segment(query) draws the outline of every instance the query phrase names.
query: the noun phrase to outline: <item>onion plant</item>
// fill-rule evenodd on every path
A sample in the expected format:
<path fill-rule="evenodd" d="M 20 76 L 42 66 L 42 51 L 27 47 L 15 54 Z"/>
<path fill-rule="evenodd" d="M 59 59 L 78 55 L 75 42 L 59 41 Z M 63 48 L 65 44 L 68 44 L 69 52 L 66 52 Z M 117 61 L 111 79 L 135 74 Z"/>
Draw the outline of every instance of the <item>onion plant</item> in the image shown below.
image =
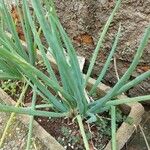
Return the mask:
<path fill-rule="evenodd" d="M 92 122 L 97 114 L 104 112 L 106 110 L 111 109 L 112 125 L 112 149 L 116 150 L 115 137 L 116 125 L 115 120 L 116 106 L 125 103 L 129 103 L 150 100 L 150 95 L 141 96 L 132 98 L 128 98 L 121 100 L 117 99 L 116 97 L 139 83 L 145 79 L 150 77 L 150 70 L 144 73 L 131 81 L 128 80 L 136 67 L 142 55 L 144 49 L 148 42 L 150 35 L 150 25 L 145 31 L 135 55 L 133 61 L 128 69 L 111 90 L 104 96 L 89 102 L 88 98 L 95 92 L 98 85 L 102 83 L 102 79 L 106 76 L 105 75 L 117 46 L 121 33 L 121 25 L 119 25 L 109 56 L 95 83 L 89 91 L 86 90 L 87 85 L 97 57 L 98 53 L 101 48 L 107 32 L 115 14 L 119 7 L 122 0 L 117 0 L 114 8 L 103 29 L 94 52 L 86 75 L 84 75 L 80 69 L 77 55 L 72 43 L 61 24 L 57 16 L 53 0 L 45 0 L 45 4 L 44 8 L 39 0 L 32 0 L 29 8 L 27 0 L 23 0 L 20 6 L 17 0 L 16 1 L 16 6 L 19 16 L 20 22 L 25 39 L 26 47 L 24 46 L 19 38 L 16 27 L 16 23 L 12 17 L 10 11 L 5 4 L 4 0 L 0 0 L 1 19 L 0 38 L 0 80 L 21 80 L 31 87 L 33 91 L 32 106 L 24 107 L 7 106 L 7 105 L 0 104 L 0 111 L 7 112 L 11 112 L 21 114 L 31 115 L 27 148 L 29 150 L 32 131 L 33 121 L 34 116 L 56 117 L 75 117 L 79 124 L 86 150 L 89 150 L 89 146 L 83 126 L 82 120 L 91 117 L 87 122 Z M 46 68 L 47 74 L 37 68 L 36 62 L 38 62 L 37 51 L 41 54 L 44 64 Z M 56 73 L 46 53 L 50 53 L 53 57 L 55 59 L 60 77 L 60 81 L 56 78 Z M 47 104 L 39 105 L 36 104 L 36 95 L 40 95 L 44 100 L 45 98 Z M 50 107 L 51 107 L 51 111 L 45 111 L 37 110 L 37 108 Z M 40 33 L 44 36 L 47 44 L 43 44 Z M 33 12 L 31 13 L 30 7 L 33 7 Z M 12 35 L 8 37 L 8 33 Z"/>

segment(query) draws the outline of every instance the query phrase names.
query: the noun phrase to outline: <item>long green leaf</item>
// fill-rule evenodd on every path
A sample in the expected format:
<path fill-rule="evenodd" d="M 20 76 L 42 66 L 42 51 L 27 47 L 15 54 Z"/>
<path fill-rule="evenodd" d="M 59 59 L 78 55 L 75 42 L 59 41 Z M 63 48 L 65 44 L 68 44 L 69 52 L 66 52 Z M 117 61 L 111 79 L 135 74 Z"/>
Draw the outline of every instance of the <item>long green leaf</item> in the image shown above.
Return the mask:
<path fill-rule="evenodd" d="M 118 30 L 118 31 L 116 35 L 116 37 L 114 42 L 110 53 L 107 59 L 107 60 L 104 65 L 103 69 L 101 71 L 99 76 L 98 77 L 98 78 L 94 84 L 90 92 L 89 93 L 90 95 L 95 92 L 95 91 L 97 87 L 100 83 L 102 80 L 104 76 L 105 75 L 110 63 L 116 49 L 119 39 L 119 38 L 121 34 L 121 23 Z"/>
<path fill-rule="evenodd" d="M 34 37 L 36 45 L 37 44 L 40 51 L 45 65 L 46 65 L 48 73 L 50 74 L 50 76 L 52 79 L 53 80 L 58 84 L 55 74 L 50 64 L 45 52 L 42 44 L 38 34 L 36 30 L 35 23 L 34 23 L 30 13 L 30 11 L 26 0 L 23 0 L 23 4 L 25 8 L 24 9 L 26 10 L 24 10 L 27 15 L 29 21 L 30 27 L 31 25 L 31 30 L 32 30 Z"/>
<path fill-rule="evenodd" d="M 26 60 L 28 61 L 29 60 L 27 54 L 23 48 L 19 38 L 18 35 L 18 33 L 17 33 L 15 25 L 13 20 L 8 9 L 7 10 L 7 6 L 5 4 L 4 0 L 2 0 L 2 3 L 4 15 L 6 19 L 7 24 L 9 28 L 10 29 L 16 44 L 18 48 L 19 49 L 16 49 L 20 55 L 21 56 Z"/>
<path fill-rule="evenodd" d="M 119 99 L 110 101 L 105 104 L 105 106 L 119 105 L 123 104 L 132 103 L 146 101 L 150 101 L 150 95 L 144 95 L 146 96 L 141 96 L 130 98 Z"/>
<path fill-rule="evenodd" d="M 111 140 L 112 146 L 112 150 L 117 150 L 116 141 L 116 111 L 115 106 L 111 106 L 111 133 L 112 139 Z"/>
<path fill-rule="evenodd" d="M 82 119 L 80 115 L 77 115 L 77 119 L 79 126 L 81 134 L 83 138 L 84 145 L 86 150 L 90 150 L 90 149 L 87 137 L 86 136 L 83 124 Z"/>
<path fill-rule="evenodd" d="M 68 55 L 70 59 L 69 60 L 73 74 L 76 85 L 77 85 L 76 90 L 77 92 L 79 88 L 80 93 L 80 97 L 82 97 L 82 101 L 84 104 L 86 108 L 87 102 L 87 101 L 84 95 L 83 79 L 83 76 L 82 76 L 78 61 L 77 56 L 75 52 L 75 50 L 69 38 L 64 30 L 62 26 L 58 20 L 58 19 L 52 16 L 52 18 L 56 23 L 59 30 L 62 38 L 65 44 L 66 50 L 67 48 Z"/>
<path fill-rule="evenodd" d="M 9 106 L 1 104 L 0 105 L 0 112 L 13 112 L 17 114 L 24 114 L 34 116 L 50 117 L 58 118 L 63 117 L 68 117 L 69 115 L 69 113 L 62 113 L 50 112 L 37 110 L 33 110 L 30 108 L 25 108 L 21 107 L 17 108 L 13 106 Z"/>
<path fill-rule="evenodd" d="M 17 12 L 18 12 L 21 23 L 22 27 L 21 25 L 24 35 L 27 46 L 27 50 L 29 55 L 30 63 L 33 65 L 35 65 L 36 56 L 36 52 L 34 48 L 34 43 L 33 39 L 34 41 L 33 36 L 31 30 L 31 28 L 29 24 L 29 19 L 28 21 L 27 15 L 25 11 L 25 5 L 22 5 L 21 9 L 19 5 L 18 7 L 18 2 L 16 2 Z"/>
<path fill-rule="evenodd" d="M 59 68 L 58 68 L 61 73 L 60 74 L 62 75 L 63 72 L 67 71 L 68 75 L 70 74 L 68 70 L 68 66 L 67 64 L 65 55 L 62 53 L 62 49 L 59 44 L 56 38 L 56 37 L 53 36 L 51 30 L 51 29 L 48 23 L 43 14 L 42 9 L 42 8 L 39 1 L 32 1 L 33 7 L 35 11 L 35 13 L 40 24 L 46 39 L 49 45 L 53 51 L 55 55 L 54 54 L 55 58 L 55 59 L 58 65 Z M 63 66 L 61 67 L 59 67 L 59 66 Z M 64 67 L 65 69 L 65 70 L 63 69 Z M 62 78 L 63 80 L 63 78 L 61 75 Z M 57 53 L 56 51 L 57 49 Z"/>
<path fill-rule="evenodd" d="M 108 20 L 105 25 L 100 37 L 99 41 L 98 42 L 95 50 L 94 51 L 92 58 L 90 62 L 90 65 L 87 72 L 85 79 L 85 87 L 87 83 L 93 69 L 97 56 L 99 51 L 102 46 L 102 43 L 105 37 L 109 27 L 118 8 L 119 8 L 121 1 L 122 0 L 117 0 L 116 3 L 115 7 L 110 16 L 108 19 Z"/>
<path fill-rule="evenodd" d="M 66 59 L 66 58 L 62 45 L 59 41 L 60 41 L 60 39 L 57 35 L 57 31 L 55 23 L 52 21 L 50 21 L 51 29 L 50 31 L 49 26 L 49 25 L 47 21 L 44 19 L 42 10 L 41 6 L 39 2 L 33 0 L 32 3 L 34 9 L 37 17 L 40 23 L 41 27 L 49 45 L 51 48 L 55 59 L 58 66 L 58 70 L 59 70 L 63 85 L 64 89 L 72 95 L 73 95 L 78 103 L 78 107 L 80 112 L 83 113 L 84 111 L 83 96 L 82 98 L 79 90 L 77 90 L 76 86 L 77 86 L 74 80 L 75 80 L 73 77 L 73 72 L 72 72 Z M 68 81 L 68 75 L 70 79 Z"/>
<path fill-rule="evenodd" d="M 64 82 L 66 85 L 67 87 L 68 85 L 70 86 L 66 88 L 68 89 L 68 88 L 72 90 L 71 92 L 74 96 L 77 102 L 78 106 L 79 109 L 81 113 L 85 112 L 86 108 L 87 102 L 84 95 L 84 91 L 82 81 L 81 83 L 82 77 L 81 78 L 77 77 L 79 76 L 78 74 L 80 74 L 80 68 L 78 72 L 77 74 L 75 67 L 74 66 L 76 65 L 70 62 L 70 71 L 72 74 L 70 76 L 70 80 L 68 80 L 68 73 L 67 75 L 65 71 L 62 75 L 62 78 L 64 78 Z M 66 35 L 63 31 L 61 34 L 63 39 L 64 36 L 64 40 L 66 39 Z M 69 59 L 74 59 L 75 57 L 77 58 L 75 54 L 74 57 L 73 57 Z M 63 41 L 65 42 L 65 45 L 67 45 L 67 42 Z M 67 56 L 70 56 L 71 55 L 69 51 L 69 55 Z M 63 68 L 63 66 L 60 66 L 60 68 Z M 53 21 L 54 20 L 50 21 L 53 22 Z M 63 71 L 65 69 L 64 67 Z M 70 42 L 69 40 L 68 43 Z M 59 26 L 58 27 L 59 29 Z M 55 35 L 55 32 L 54 33 Z M 68 82 L 69 81 L 71 82 Z"/>
<path fill-rule="evenodd" d="M 107 102 L 101 109 L 97 109 L 94 113 L 101 113 L 105 112 L 105 111 L 110 109 L 112 107 L 110 106 L 115 106 L 123 104 L 127 104 L 139 102 L 144 102 L 142 101 L 146 102 L 144 101 L 150 101 L 150 95 L 146 95 L 144 96 L 140 96 L 131 98 L 127 98 L 112 100 Z"/>
<path fill-rule="evenodd" d="M 62 89 L 64 88 L 62 88 L 55 82 L 49 78 L 43 73 L 37 69 L 33 66 L 28 63 L 22 58 L 20 56 L 14 55 L 3 48 L 0 48 L 0 55 L 4 58 L 16 64 L 16 66 L 21 67 L 22 67 L 23 70 L 21 71 L 24 71 L 25 75 L 26 73 L 30 74 L 28 73 L 32 74 L 33 77 L 34 75 L 41 79 L 45 84 L 49 86 L 54 90 L 57 92 L 59 91 L 64 97 L 64 98 L 69 99 L 73 99 L 73 97 L 71 96 Z"/>
<path fill-rule="evenodd" d="M 129 89 L 135 86 L 143 81 L 147 78 L 150 78 L 150 71 L 146 71 L 146 72 L 140 75 L 131 81 L 129 82 L 119 89 L 119 91 L 115 94 L 118 95 L 122 93 L 125 92 Z"/>
<path fill-rule="evenodd" d="M 125 84 L 130 77 L 132 73 L 136 67 L 138 63 L 140 58 L 141 58 L 143 51 L 148 42 L 150 35 L 150 25 L 146 30 L 138 48 L 133 60 L 130 66 L 123 76 L 116 84 L 104 97 L 99 99 L 91 104 L 92 105 L 94 106 L 89 110 L 91 113 L 96 111 L 101 108 L 104 104 L 105 103 L 111 99 L 118 91 L 122 86 L 124 84 Z"/>
<path fill-rule="evenodd" d="M 27 141 L 27 145 L 26 150 L 30 150 L 30 148 L 32 137 L 33 128 L 34 116 L 30 116 L 29 127 L 28 136 Z M 31 105 L 32 110 L 35 110 L 36 96 L 37 96 L 36 91 L 36 86 L 34 86 L 33 90 L 32 103 L 32 107 Z"/>

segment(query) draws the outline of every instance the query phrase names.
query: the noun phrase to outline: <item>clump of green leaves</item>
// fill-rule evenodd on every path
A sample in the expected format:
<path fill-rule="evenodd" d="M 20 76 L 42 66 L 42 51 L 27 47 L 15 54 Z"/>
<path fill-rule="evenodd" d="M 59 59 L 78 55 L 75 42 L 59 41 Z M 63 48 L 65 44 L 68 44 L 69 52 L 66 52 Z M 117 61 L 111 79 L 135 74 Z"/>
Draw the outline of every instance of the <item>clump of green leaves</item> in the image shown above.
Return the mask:
<path fill-rule="evenodd" d="M 10 80 L 6 81 L 5 81 L 1 83 L 1 88 L 5 90 L 3 91 L 9 92 L 13 94 L 15 94 L 17 89 L 16 90 L 17 87 L 16 82 L 10 82 Z"/>
<path fill-rule="evenodd" d="M 22 91 L 22 83 L 18 81 L 11 82 L 13 81 L 11 80 L 4 80 L 6 81 L 1 81 L 0 86 L 1 84 L 1 87 L 3 90 L 11 95 L 11 97 L 16 98 L 18 98 L 20 94 L 19 91 Z"/>
<path fill-rule="evenodd" d="M 62 26 L 57 16 L 53 1 L 45 0 L 46 8 L 43 9 L 41 2 L 36 0 L 31 0 L 31 5 L 34 13 L 31 13 L 27 0 L 23 0 L 21 6 L 17 5 L 17 10 L 18 10 L 24 35 L 25 36 L 26 48 L 25 48 L 19 38 L 14 21 L 3 0 L 1 0 L 0 11 L 1 9 L 1 20 L 2 24 L 0 30 L 0 79 L 3 80 L 9 79 L 26 81 L 31 86 L 33 90 L 32 106 L 25 108 L 21 107 L 17 108 L 13 106 L 7 106 L 0 103 L 0 111 L 20 113 L 21 114 L 27 114 L 32 116 L 30 121 L 28 141 L 31 139 L 33 120 L 34 116 L 59 117 L 76 117 L 78 121 L 81 132 L 86 149 L 89 150 L 89 146 L 82 122 L 83 118 L 91 117 L 88 122 L 95 121 L 97 114 L 105 111 L 111 109 L 111 116 L 113 149 L 116 147 L 115 141 L 116 121 L 116 111 L 115 107 L 120 104 L 141 101 L 150 99 L 150 95 L 132 98 L 126 98 L 122 100 L 114 99 L 117 96 L 150 76 L 150 71 L 148 71 L 131 81 L 128 80 L 137 65 L 144 49 L 148 42 L 150 35 L 150 27 L 147 28 L 139 45 L 132 63 L 126 72 L 116 84 L 104 97 L 100 97 L 91 102 L 86 98 L 94 93 L 97 87 L 101 83 L 115 51 L 121 34 L 121 25 L 120 25 L 113 44 L 112 49 L 104 66 L 100 73 L 98 78 L 92 87 L 89 92 L 85 90 L 86 88 L 98 54 L 109 27 L 117 10 L 120 6 L 121 0 L 117 0 L 114 8 L 101 34 L 94 52 L 86 75 L 84 76 L 80 69 L 76 53 L 74 48 L 68 36 Z M 36 110 L 36 95 L 40 95 L 53 107 L 51 112 Z M 47 74 L 44 73 L 35 66 L 37 59 L 37 52 L 36 47 L 40 53 L 47 70 Z M 60 76 L 61 84 L 57 79 L 56 74 L 51 63 L 47 56 L 47 51 L 51 54 L 56 62 Z M 36 25 L 37 21 L 49 47 L 44 46 L 41 39 Z M 10 31 L 11 37 L 5 32 Z M 30 142 L 29 142 L 27 147 L 29 147 Z M 48 90 L 52 88 L 52 91 Z"/>

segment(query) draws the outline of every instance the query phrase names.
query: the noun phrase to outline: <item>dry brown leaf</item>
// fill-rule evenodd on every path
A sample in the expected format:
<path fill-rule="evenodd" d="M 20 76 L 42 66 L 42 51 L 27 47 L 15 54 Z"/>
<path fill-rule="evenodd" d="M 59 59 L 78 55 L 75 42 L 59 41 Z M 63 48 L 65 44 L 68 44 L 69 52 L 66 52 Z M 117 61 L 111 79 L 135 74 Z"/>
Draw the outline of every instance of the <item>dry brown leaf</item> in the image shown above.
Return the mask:
<path fill-rule="evenodd" d="M 82 33 L 84 34 L 80 34 L 74 37 L 73 36 L 73 40 L 80 44 L 93 45 L 94 45 L 94 42 L 92 36 L 87 33 Z"/>
<path fill-rule="evenodd" d="M 11 11 L 11 15 L 16 26 L 16 28 L 18 35 L 21 40 L 25 41 L 24 33 L 22 28 L 21 23 L 20 17 L 17 9 L 17 6 L 12 5 L 11 8 L 12 8 Z"/>
<path fill-rule="evenodd" d="M 139 66 L 138 69 L 139 72 L 145 72 L 150 70 L 150 66 Z"/>

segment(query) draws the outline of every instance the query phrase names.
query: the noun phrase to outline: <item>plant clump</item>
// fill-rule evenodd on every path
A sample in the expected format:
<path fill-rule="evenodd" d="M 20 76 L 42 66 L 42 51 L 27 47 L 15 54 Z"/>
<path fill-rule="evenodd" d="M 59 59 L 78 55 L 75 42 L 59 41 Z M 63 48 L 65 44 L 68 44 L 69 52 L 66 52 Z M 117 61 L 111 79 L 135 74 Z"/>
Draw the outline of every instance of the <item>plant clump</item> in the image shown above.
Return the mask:
<path fill-rule="evenodd" d="M 86 123 L 89 124 L 97 121 L 97 116 L 106 111 L 110 110 L 111 114 L 111 125 L 112 145 L 112 149 L 116 150 L 116 122 L 117 118 L 116 111 L 116 106 L 125 103 L 129 103 L 141 101 L 145 101 L 150 99 L 150 95 L 141 96 L 132 98 L 126 98 L 119 101 L 118 96 L 139 83 L 145 79 L 150 77 L 150 71 L 145 72 L 131 81 L 128 80 L 136 67 L 142 55 L 143 51 L 149 40 L 150 34 L 150 25 L 145 31 L 142 38 L 133 60 L 127 71 L 124 74 L 118 81 L 112 89 L 102 97 L 95 98 L 91 98 L 91 95 L 96 91 L 97 87 L 101 84 L 117 47 L 118 42 L 121 35 L 121 22 L 120 24 L 113 43 L 111 51 L 96 81 L 89 91 L 86 90 L 98 53 L 102 46 L 104 39 L 115 14 L 119 7 L 122 0 L 117 0 L 116 4 L 101 33 L 96 47 L 92 55 L 89 67 L 85 76 L 80 69 L 80 68 L 76 53 L 71 41 L 65 31 L 60 22 L 56 12 L 54 2 L 51 0 L 45 0 L 45 9 L 41 2 L 36 0 L 32 0 L 30 8 L 27 1 L 23 0 L 20 6 L 19 1 L 16 5 L 24 37 L 25 46 L 22 42 L 18 34 L 16 23 L 13 19 L 10 12 L 5 3 L 4 0 L 1 0 L 0 10 L 1 16 L 0 33 L 0 80 L 17 80 L 21 81 L 25 84 L 16 106 L 9 106 L 0 104 L 0 111 L 7 112 L 13 112 L 12 116 L 16 113 L 30 115 L 29 130 L 27 144 L 27 149 L 29 149 L 31 141 L 34 116 L 39 116 L 56 118 L 60 118 L 64 117 L 73 118 L 77 120 L 84 144 L 86 150 L 90 149 L 88 139 L 84 127 L 83 120 L 86 120 Z M 24 107 L 19 106 L 28 87 L 32 87 L 32 102 L 30 106 Z M 49 52 L 56 63 L 56 64 L 60 77 L 60 83 L 58 80 L 53 66 L 47 55 Z M 36 63 L 40 57 L 44 63 L 47 74 L 46 74 L 36 66 Z M 46 104 L 36 105 L 37 96 L 41 96 L 46 102 Z M 51 107 L 50 111 L 42 111 L 36 108 Z M 45 45 L 41 39 L 41 35 L 42 33 L 46 41 Z M 40 26 L 37 28 L 37 24 Z"/>

